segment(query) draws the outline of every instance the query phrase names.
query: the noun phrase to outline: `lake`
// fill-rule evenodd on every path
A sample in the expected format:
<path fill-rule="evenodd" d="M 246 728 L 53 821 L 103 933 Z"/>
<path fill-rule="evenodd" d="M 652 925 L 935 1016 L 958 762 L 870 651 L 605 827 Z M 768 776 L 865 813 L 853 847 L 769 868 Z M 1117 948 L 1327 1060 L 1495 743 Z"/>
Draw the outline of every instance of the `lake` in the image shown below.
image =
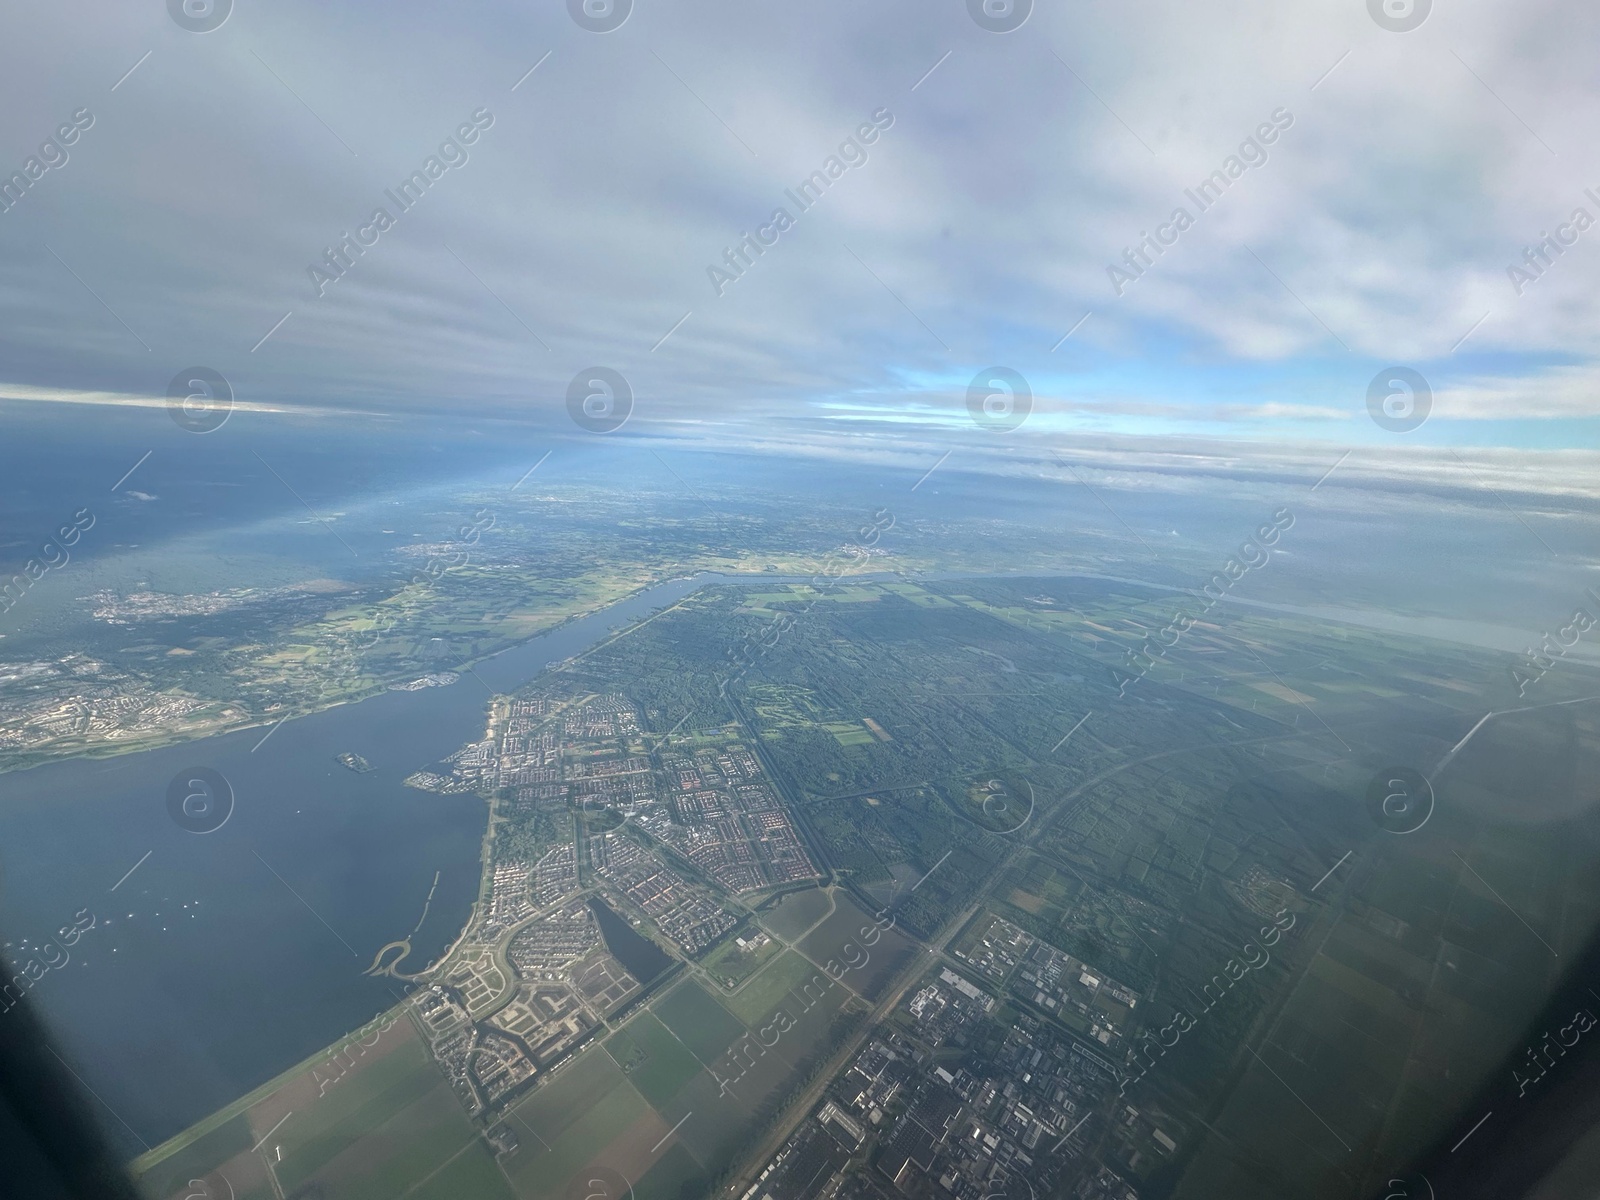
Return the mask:
<path fill-rule="evenodd" d="M 640 934 L 602 899 L 593 896 L 588 903 L 595 916 L 608 950 L 642 986 L 647 986 L 672 964 L 673 960 L 654 943 Z"/>
<path fill-rule="evenodd" d="M 130 1157 L 166 1139 L 365 1023 L 403 995 L 399 981 L 364 976 L 378 948 L 417 927 L 437 872 L 438 885 L 403 969 L 417 970 L 459 935 L 478 891 L 487 804 L 476 796 L 442 796 L 403 787 L 403 778 L 483 736 L 490 688 L 505 692 L 720 576 L 704 574 L 662 583 L 481 662 L 451 686 L 390 693 L 284 723 L 273 732 L 258 728 L 116 758 L 68 761 L 0 776 L 0 900 L 7 957 L 21 961 L 64 927 L 93 921 L 29 994 L 60 1036 L 62 1055 L 101 1099 L 105 1124 Z M 177 826 L 167 811 L 167 786 L 196 767 L 219 771 L 233 787 L 234 811 L 221 827 L 202 835 Z M 336 763 L 336 754 L 362 754 L 375 769 L 362 775 Z"/>

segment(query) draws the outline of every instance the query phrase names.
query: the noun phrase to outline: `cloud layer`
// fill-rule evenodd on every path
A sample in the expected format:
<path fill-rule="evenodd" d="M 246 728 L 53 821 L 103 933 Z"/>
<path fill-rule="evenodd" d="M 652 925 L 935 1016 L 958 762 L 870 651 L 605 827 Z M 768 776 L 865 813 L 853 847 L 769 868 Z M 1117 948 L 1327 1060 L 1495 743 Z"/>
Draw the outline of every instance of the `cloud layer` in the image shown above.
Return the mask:
<path fill-rule="evenodd" d="M 1583 152 L 1600 125 L 1588 54 L 1600 13 L 1574 5 L 1442 5 L 1408 33 L 1383 30 L 1360 2 L 1289 11 L 1274 3 L 1040 6 L 1019 30 L 986 32 L 959 2 L 658 5 L 640 1 L 619 29 L 590 33 L 560 6 L 240 6 L 212 33 L 186 32 L 159 7 L 100 6 L 94 17 L 40 5 L 15 13 L 0 73 L 0 168 L 19 171 L 75 112 L 94 121 L 0 218 L 8 269 L 0 283 L 0 336 L 11 394 L 161 396 L 177 370 L 203 363 L 229 378 L 241 404 L 490 413 L 561 423 L 569 380 L 595 364 L 623 372 L 638 402 L 630 433 L 664 432 L 696 421 L 729 437 L 770 434 L 772 422 L 961 420 L 967 381 L 996 363 L 1023 373 L 1039 402 L 1028 433 L 1186 434 L 1375 445 L 1395 439 L 1367 418 L 1366 386 L 1380 367 L 1411 365 L 1434 385 L 1433 417 L 1412 441 L 1547 449 L 1591 444 L 1596 426 L 1596 228 L 1542 257 L 1533 283 L 1507 273 L 1582 207 L 1600 220 Z M 893 116 L 874 143 L 842 150 L 878 112 Z M 1140 274 L 1119 296 L 1110 270 L 1132 255 Z M 1190 221 L 1171 245 L 1154 245 L 1180 208 Z M 707 266 L 731 263 L 741 274 L 720 288 Z M 796 189 L 819 171 L 828 181 L 820 197 Z M 331 248 L 344 273 L 318 285 Z"/>

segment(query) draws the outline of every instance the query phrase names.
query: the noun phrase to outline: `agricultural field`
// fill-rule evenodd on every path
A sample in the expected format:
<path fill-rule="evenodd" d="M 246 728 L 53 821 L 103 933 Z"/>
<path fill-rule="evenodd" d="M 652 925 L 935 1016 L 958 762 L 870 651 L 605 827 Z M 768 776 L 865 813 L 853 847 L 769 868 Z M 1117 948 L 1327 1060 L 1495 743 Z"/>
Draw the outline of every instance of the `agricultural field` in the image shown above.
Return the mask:
<path fill-rule="evenodd" d="M 884 918 L 868 912 L 848 897 L 839 896 L 836 910 L 796 945 L 812 963 L 820 965 L 852 991 L 868 1000 L 878 1000 L 884 987 L 915 951 L 915 943 L 897 929 L 888 926 Z"/>
<path fill-rule="evenodd" d="M 760 914 L 762 923 L 774 936 L 787 940 L 798 938 L 807 932 L 833 910 L 834 901 L 830 892 L 820 888 L 815 888 L 785 893 L 774 907 Z"/>
<path fill-rule="evenodd" d="M 240 1109 L 185 1145 L 158 1149 L 136 1166 L 142 1186 L 155 1198 L 189 1195 L 191 1179 L 221 1179 L 241 1197 L 282 1195 L 314 1185 L 327 1200 L 389 1200 L 416 1185 L 442 1177 L 483 1179 L 487 1197 L 510 1197 L 488 1150 L 407 1018 L 403 1017 L 366 1047 L 350 1042 L 340 1058 L 323 1059 L 273 1083 Z"/>
<path fill-rule="evenodd" d="M 796 954 L 785 951 L 752 975 L 735 996 L 721 1002 L 690 979 L 658 997 L 598 1045 L 586 1049 L 509 1113 L 513 1129 L 531 1134 L 502 1163 L 518 1200 L 565 1196 L 570 1185 L 586 1171 L 613 1170 L 627 1178 L 640 1200 L 674 1200 L 685 1183 L 700 1187 L 726 1170 L 739 1146 L 765 1123 L 814 1056 L 831 1043 L 852 993 L 830 982 Z M 789 1017 L 780 1036 L 757 1037 L 780 1009 Z"/>
<path fill-rule="evenodd" d="M 703 969 L 727 990 L 734 990 L 781 951 L 783 946 L 769 935 L 752 927 L 730 937 L 702 961 Z"/>

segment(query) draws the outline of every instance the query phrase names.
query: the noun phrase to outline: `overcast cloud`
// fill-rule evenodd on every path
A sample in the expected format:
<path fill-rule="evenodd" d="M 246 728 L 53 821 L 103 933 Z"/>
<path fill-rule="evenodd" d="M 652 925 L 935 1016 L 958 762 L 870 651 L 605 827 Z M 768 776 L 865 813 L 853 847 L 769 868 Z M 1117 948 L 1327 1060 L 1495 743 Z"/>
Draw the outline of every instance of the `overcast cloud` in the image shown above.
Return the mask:
<path fill-rule="evenodd" d="M 0 220 L 0 395 L 36 402 L 161 396 L 179 369 L 205 364 L 230 379 L 242 405 L 505 414 L 563 424 L 568 381 L 596 364 L 623 372 L 638 400 L 626 433 L 772 444 L 785 420 L 808 445 L 873 428 L 965 431 L 967 381 L 995 364 L 1021 372 L 1038 399 L 1035 417 L 1005 438 L 1105 433 L 1382 447 L 1413 443 L 1548 450 L 1594 445 L 1599 228 L 1573 229 L 1576 208 L 1600 221 L 1592 49 L 1600 13 L 1580 5 L 1449 3 L 1405 34 L 1383 29 L 1360 0 L 1324 4 L 1040 2 L 1025 25 L 1004 35 L 980 29 L 963 0 L 638 2 L 622 27 L 603 35 L 581 28 L 562 2 L 339 6 L 240 2 L 216 31 L 192 34 L 150 3 L 12 6 L 0 59 L 0 168 L 9 175 L 84 109 L 94 120 Z M 1436 392 L 1432 419 L 1405 436 L 1381 429 L 1367 415 L 1367 383 L 1392 364 L 1420 370 Z M 478 112 L 476 139 L 409 210 L 389 195 Z M 321 295 L 310 268 L 381 208 L 393 222 Z M 737 279 L 716 281 L 727 251 L 781 208 L 791 221 Z M 1192 220 L 1132 282 L 1125 253 L 1182 207 Z M 856 161 L 804 212 L 788 193 L 833 156 Z M 1529 282 L 1524 250 L 1565 223 L 1576 238 Z M 1203 209 L 1189 193 L 1233 156 L 1256 161 Z M 874 143 L 840 150 L 877 113 Z"/>

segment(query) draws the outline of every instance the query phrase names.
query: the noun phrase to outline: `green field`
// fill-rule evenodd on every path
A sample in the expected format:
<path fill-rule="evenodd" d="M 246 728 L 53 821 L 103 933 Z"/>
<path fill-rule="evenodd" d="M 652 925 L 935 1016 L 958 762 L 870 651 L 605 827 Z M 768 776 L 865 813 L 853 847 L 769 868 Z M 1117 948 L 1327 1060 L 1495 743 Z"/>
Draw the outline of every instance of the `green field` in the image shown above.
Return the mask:
<path fill-rule="evenodd" d="M 547 1142 L 552 1142 L 589 1107 L 624 1082 L 624 1075 L 613 1059 L 597 1046 L 591 1046 L 558 1070 L 556 1074 L 513 1109 L 519 1124 Z"/>
<path fill-rule="evenodd" d="M 646 1112 L 646 1103 L 637 1091 L 625 1084 L 609 1092 L 600 1100 L 583 1111 L 559 1138 L 552 1142 L 549 1152 L 541 1155 L 528 1155 L 527 1159 L 541 1179 L 547 1176 L 564 1180 L 595 1157 L 597 1151 L 607 1146 Z M 527 1176 L 516 1177 L 519 1186 Z"/>
<path fill-rule="evenodd" d="M 657 1016 L 694 1054 L 702 1063 L 709 1064 L 722 1055 L 733 1042 L 745 1032 L 745 1027 L 693 980 L 685 980 L 682 984 L 656 1002 L 653 1007 Z"/>
<path fill-rule="evenodd" d="M 649 1110 L 645 1101 L 603 1049 L 596 1046 L 582 1053 L 571 1066 L 512 1110 L 511 1119 L 522 1143 L 517 1153 L 503 1164 L 519 1197 L 534 1200 L 565 1195 L 571 1181 L 581 1169 L 603 1155 Z"/>
<path fill-rule="evenodd" d="M 819 888 L 786 893 L 774 908 L 761 914 L 762 923 L 776 936 L 790 941 L 801 936 L 831 911 L 832 903 L 828 892 Z"/>
<path fill-rule="evenodd" d="M 496 1165 L 494 1157 L 482 1143 L 477 1142 L 451 1160 L 433 1176 L 405 1194 L 405 1200 L 464 1200 L 467 1196 L 473 1200 L 515 1200 L 515 1196 L 503 1175 Z"/>
<path fill-rule="evenodd" d="M 842 746 L 872 745 L 877 739 L 860 723 L 828 723 L 823 726 Z"/>
<path fill-rule="evenodd" d="M 313 1119 L 297 1126 L 292 1116 L 278 1134 L 284 1152 L 276 1170 L 284 1189 L 291 1191 L 315 1177 L 325 1164 L 378 1130 L 390 1120 L 437 1089 L 443 1089 L 449 1103 L 436 1108 L 441 1121 L 458 1133 L 455 1149 L 466 1140 L 472 1128 L 421 1043 L 411 1042 L 371 1064 L 368 1068 L 332 1086 L 306 1115 Z"/>
<path fill-rule="evenodd" d="M 892 928 L 879 932 L 877 940 L 869 946 L 868 941 L 874 931 L 874 918 L 841 893 L 836 910 L 797 945 L 814 962 L 825 966 L 831 962 L 846 969 L 842 981 L 845 986 L 870 999 L 876 999 L 893 974 L 909 958 L 914 944 L 897 930 Z"/>
<path fill-rule="evenodd" d="M 775 939 L 768 938 L 765 944 L 753 951 L 740 947 L 731 936 L 703 960 L 702 967 L 724 987 L 737 986 L 777 955 L 783 948 Z M 757 931 L 748 927 L 741 935 L 748 940 L 757 935 Z"/>
<path fill-rule="evenodd" d="M 740 1012 L 766 1018 L 782 1007 L 793 1021 L 776 1043 L 764 1049 L 747 1035 L 746 1027 L 704 989 L 688 979 L 633 1017 L 599 1047 L 589 1049 L 516 1107 L 512 1120 L 523 1146 L 503 1163 L 519 1200 L 551 1200 L 565 1196 L 585 1168 L 617 1170 L 633 1184 L 635 1200 L 677 1200 L 685 1186 L 700 1187 L 726 1166 L 793 1083 L 796 1065 L 815 1050 L 850 993 L 834 984 L 817 999 L 803 1002 L 793 988 L 818 973 L 798 955 L 785 950 L 753 976 L 738 997 Z"/>
<path fill-rule="evenodd" d="M 765 1020 L 782 1008 L 791 1018 L 782 1034 L 764 1048 L 720 1002 L 693 981 L 684 981 L 604 1041 L 604 1054 L 589 1050 L 515 1110 L 518 1135 L 528 1128 L 539 1135 L 505 1163 L 522 1200 L 554 1198 L 585 1164 L 614 1167 L 634 1182 L 636 1200 L 676 1200 L 681 1188 L 719 1173 L 793 1084 L 797 1065 L 816 1052 L 851 993 L 836 984 L 815 990 L 807 999 L 795 988 L 820 973 L 799 956 L 786 950 L 755 974 L 736 998 L 740 1015 Z"/>
<path fill-rule="evenodd" d="M 495 1198 L 509 1195 L 485 1143 L 409 1023 L 403 1020 L 367 1053 L 362 1053 L 343 1074 L 319 1077 L 308 1068 L 281 1078 L 252 1100 L 248 1108 L 154 1163 L 139 1177 L 143 1191 L 156 1198 L 193 1194 L 192 1179 L 223 1178 L 239 1200 L 260 1200 L 313 1188 L 326 1200 L 391 1200 L 418 1186 L 417 1195 L 431 1196 L 465 1178 L 481 1181 L 480 1195 Z M 268 1168 L 276 1175 L 277 1192 L 266 1176 Z"/>
<path fill-rule="evenodd" d="M 650 1103 L 658 1107 L 678 1092 L 701 1068 L 701 1064 L 676 1036 L 651 1012 L 643 1011 L 605 1042 L 606 1049 L 624 1070 L 629 1080 Z"/>
<path fill-rule="evenodd" d="M 689 1150 L 681 1143 L 675 1143 L 663 1152 L 660 1158 L 633 1186 L 633 1200 L 678 1200 L 687 1187 L 692 1195 L 703 1187 L 706 1174 Z"/>
<path fill-rule="evenodd" d="M 154 1197 L 165 1197 L 185 1188 L 190 1179 L 201 1177 L 238 1154 L 249 1150 L 256 1140 L 252 1135 L 247 1114 L 241 1113 L 160 1161 L 139 1177 L 141 1187 Z"/>
<path fill-rule="evenodd" d="M 644 1065 L 650 1057 L 644 1047 L 637 1042 L 625 1027 L 604 1040 L 606 1051 L 626 1074 L 630 1074 Z"/>
<path fill-rule="evenodd" d="M 493 1156 L 473 1126 L 468 1121 L 458 1099 L 440 1079 L 437 1086 L 387 1120 L 368 1126 L 363 1134 L 315 1172 L 314 1179 L 330 1200 L 391 1200 L 444 1166 L 479 1159 L 492 1165 Z M 280 1166 L 280 1178 L 287 1192 L 294 1187 Z M 284 1165 L 291 1159 L 286 1150 Z"/>
<path fill-rule="evenodd" d="M 724 1006 L 746 1025 L 752 1028 L 762 1023 L 783 1001 L 790 991 L 806 980 L 822 974 L 813 964 L 794 951 L 786 951 L 737 992 L 722 999 Z"/>

